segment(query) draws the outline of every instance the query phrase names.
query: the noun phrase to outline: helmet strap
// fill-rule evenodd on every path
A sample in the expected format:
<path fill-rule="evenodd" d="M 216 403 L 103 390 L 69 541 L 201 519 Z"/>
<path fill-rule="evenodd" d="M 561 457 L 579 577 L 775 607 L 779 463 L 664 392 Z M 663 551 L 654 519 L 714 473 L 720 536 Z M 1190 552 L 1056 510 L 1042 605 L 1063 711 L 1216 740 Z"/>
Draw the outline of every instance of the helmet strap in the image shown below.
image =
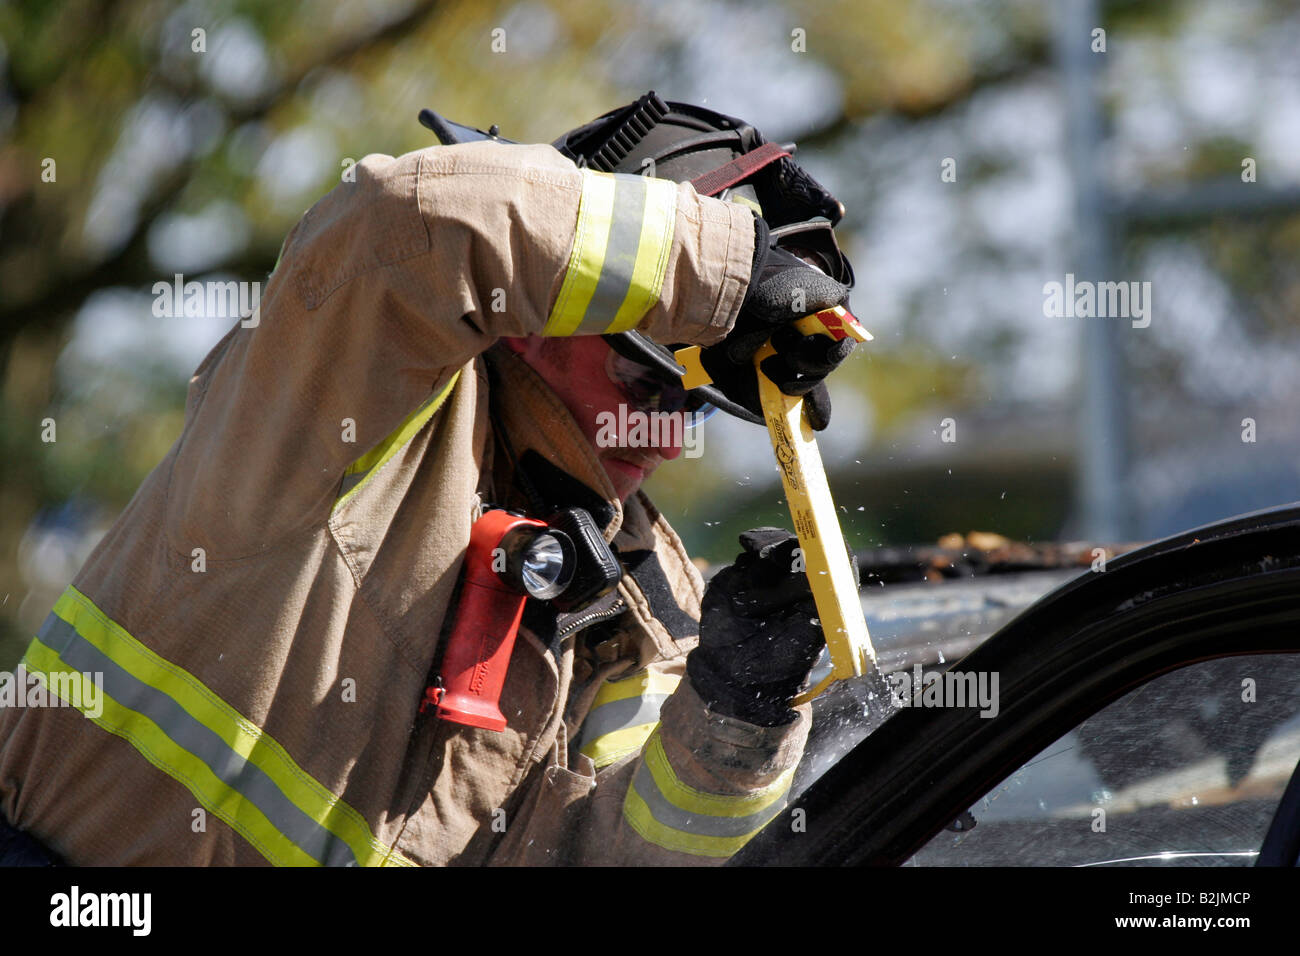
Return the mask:
<path fill-rule="evenodd" d="M 767 142 L 706 173 L 690 181 L 698 194 L 706 196 L 713 196 L 751 176 L 777 160 L 792 155 L 789 150 L 775 143 Z"/>

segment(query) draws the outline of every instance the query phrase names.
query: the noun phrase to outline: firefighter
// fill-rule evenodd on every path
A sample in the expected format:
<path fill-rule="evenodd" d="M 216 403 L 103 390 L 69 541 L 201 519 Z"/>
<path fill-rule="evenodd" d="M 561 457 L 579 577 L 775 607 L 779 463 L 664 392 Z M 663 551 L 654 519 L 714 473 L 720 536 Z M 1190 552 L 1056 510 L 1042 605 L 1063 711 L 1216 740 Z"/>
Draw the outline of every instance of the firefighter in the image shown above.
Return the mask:
<path fill-rule="evenodd" d="M 622 404 L 703 414 L 707 404 L 759 422 L 752 353 L 771 336 L 779 351 L 763 368 L 789 393 L 804 394 L 814 426 L 825 427 L 830 411 L 823 380 L 852 347 L 794 334 L 790 321 L 845 300 L 852 279 L 829 231 L 843 209 L 780 149 L 739 120 L 649 95 L 547 145 L 517 145 L 438 122 L 445 143 L 395 158 L 370 155 L 290 231 L 255 318 L 231 329 L 198 367 L 189 385 L 183 433 L 54 606 L 22 665 L 48 681 L 96 680 L 103 710 L 94 718 L 67 707 L 0 712 L 0 809 L 9 826 L 67 863 L 180 865 L 703 864 L 723 862 L 781 809 L 808 730 L 809 707 L 790 705 L 824 643 L 790 533 L 761 528 L 742 536 L 743 554 L 706 587 L 677 536 L 638 487 L 646 474 L 681 450 L 674 440 L 636 449 L 594 441 L 595 417 Z M 458 578 L 472 527 L 488 502 L 522 510 L 582 508 L 619 559 L 618 585 L 590 606 L 565 614 L 530 599 L 500 699 L 507 726 L 501 733 L 440 720 L 420 706 L 455 609 Z M 697 395 L 680 389 L 663 345 L 699 343 L 717 386 Z"/>

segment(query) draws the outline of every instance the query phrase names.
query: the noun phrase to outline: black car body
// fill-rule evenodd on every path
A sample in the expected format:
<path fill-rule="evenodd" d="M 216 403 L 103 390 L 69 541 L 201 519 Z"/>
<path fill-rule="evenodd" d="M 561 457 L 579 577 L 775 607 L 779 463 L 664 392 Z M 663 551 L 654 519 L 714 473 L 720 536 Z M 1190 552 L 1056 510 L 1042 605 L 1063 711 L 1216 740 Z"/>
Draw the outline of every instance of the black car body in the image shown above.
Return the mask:
<path fill-rule="evenodd" d="M 1098 573 L 1085 572 L 1038 600 L 955 664 L 952 671 L 998 676 L 998 705 L 994 716 L 973 706 L 898 706 L 814 781 L 731 862 L 735 865 L 784 864 L 1248 865 L 1252 863 L 1294 865 L 1300 846 L 1300 785 L 1293 772 L 1300 757 L 1300 506 L 1291 505 L 1232 519 L 1172 537 L 1116 558 Z"/>

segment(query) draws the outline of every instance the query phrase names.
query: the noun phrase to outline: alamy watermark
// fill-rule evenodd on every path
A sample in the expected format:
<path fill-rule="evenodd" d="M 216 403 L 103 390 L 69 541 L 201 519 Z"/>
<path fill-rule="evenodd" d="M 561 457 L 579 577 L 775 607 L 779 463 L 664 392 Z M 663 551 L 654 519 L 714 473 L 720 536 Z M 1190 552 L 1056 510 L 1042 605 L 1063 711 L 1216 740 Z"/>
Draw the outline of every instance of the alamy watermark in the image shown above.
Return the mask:
<path fill-rule="evenodd" d="M 216 316 L 240 317 L 241 328 L 255 328 L 260 322 L 261 283 L 257 281 L 185 281 L 183 274 L 176 273 L 172 282 L 161 281 L 154 283 L 151 290 L 154 296 L 152 312 L 155 317 L 166 318 Z"/>
<path fill-rule="evenodd" d="M 94 927 L 118 927 L 132 929 L 132 935 L 139 937 L 151 935 L 152 894 L 148 892 L 83 892 L 78 885 L 72 885 L 67 893 L 54 893 L 50 899 L 51 910 L 49 920 L 51 926 L 61 928 Z"/>
<path fill-rule="evenodd" d="M 646 412 L 620 403 L 617 412 L 607 410 L 599 412 L 596 417 L 597 432 L 595 440 L 598 447 L 607 448 L 613 447 L 654 449 L 680 447 L 684 458 L 699 458 L 703 453 L 701 430 L 690 424 L 694 416 L 688 412 Z"/>
<path fill-rule="evenodd" d="M 1043 315 L 1050 318 L 1131 318 L 1133 328 L 1147 328 L 1151 321 L 1152 294 L 1150 281 L 1095 282 L 1088 280 L 1076 281 L 1073 273 L 1067 273 L 1064 282 L 1051 281 L 1044 284 L 1042 292 L 1044 296 Z"/>
<path fill-rule="evenodd" d="M 980 717 L 987 718 L 996 717 L 999 711 L 999 672 L 949 670 L 942 672 L 932 671 L 926 674 L 921 664 L 916 664 L 911 672 L 904 670 L 886 675 L 891 687 L 891 700 L 896 706 L 933 708 L 950 707 L 980 707 Z"/>
<path fill-rule="evenodd" d="M 73 707 L 93 719 L 103 715 L 103 673 L 59 672 L 48 674 L 29 671 L 21 665 L 13 672 L 0 671 L 0 709 L 22 707 Z"/>

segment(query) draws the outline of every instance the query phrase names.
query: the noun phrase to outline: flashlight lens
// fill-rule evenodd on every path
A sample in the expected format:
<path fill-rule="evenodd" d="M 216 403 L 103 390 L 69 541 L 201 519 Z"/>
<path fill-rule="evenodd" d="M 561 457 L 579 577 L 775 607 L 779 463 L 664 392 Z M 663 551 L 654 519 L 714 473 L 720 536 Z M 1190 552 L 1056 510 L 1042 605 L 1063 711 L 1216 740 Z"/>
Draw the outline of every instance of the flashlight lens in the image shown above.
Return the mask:
<path fill-rule="evenodd" d="M 535 598 L 546 599 L 558 593 L 561 588 L 557 588 L 565 576 L 565 560 L 564 549 L 555 535 L 544 533 L 536 536 L 524 552 L 521 570 L 521 578 L 526 590 Z"/>

